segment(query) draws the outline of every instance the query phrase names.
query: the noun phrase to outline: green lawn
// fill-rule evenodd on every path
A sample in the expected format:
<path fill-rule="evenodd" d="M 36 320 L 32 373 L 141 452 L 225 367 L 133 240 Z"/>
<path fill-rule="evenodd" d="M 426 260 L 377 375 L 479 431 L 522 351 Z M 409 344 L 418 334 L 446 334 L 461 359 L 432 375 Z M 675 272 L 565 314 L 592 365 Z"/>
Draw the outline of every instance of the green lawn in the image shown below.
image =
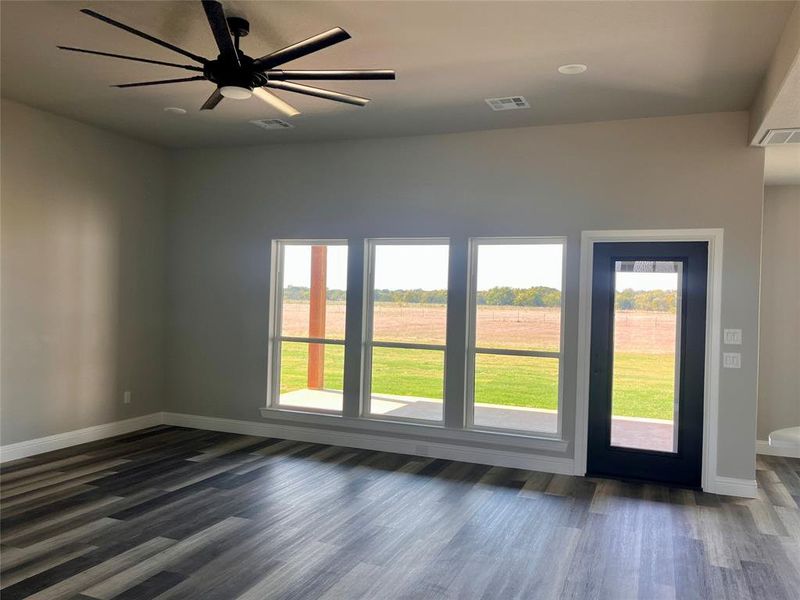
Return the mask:
<path fill-rule="evenodd" d="M 290 342 L 283 342 L 281 356 L 281 376 L 280 380 L 281 394 L 307 388 L 308 345 L 304 343 Z M 325 388 L 333 390 L 342 390 L 344 356 L 344 347 L 337 345 L 327 345 L 325 352 Z"/>
<path fill-rule="evenodd" d="M 618 416 L 629 416 L 664 419 L 672 419 L 673 415 L 675 358 L 672 354 L 646 354 L 616 353 L 614 375 L 612 384 L 613 394 L 613 415 Z"/>
<path fill-rule="evenodd" d="M 557 408 L 558 363 L 555 359 L 492 355 L 477 355 L 476 366 L 475 400 L 483 403 L 551 409 Z M 666 419 L 672 418 L 672 406 L 674 363 L 672 355 L 618 353 L 615 357 L 614 396 L 614 415 L 619 416 L 631 416 Z M 439 351 L 376 348 L 373 360 L 373 391 L 377 393 L 442 398 L 443 353 Z M 307 345 L 300 343 L 284 343 L 281 361 L 281 393 L 306 388 Z M 326 349 L 326 371 L 325 388 L 330 389 L 342 389 L 344 347 L 329 345 Z"/>

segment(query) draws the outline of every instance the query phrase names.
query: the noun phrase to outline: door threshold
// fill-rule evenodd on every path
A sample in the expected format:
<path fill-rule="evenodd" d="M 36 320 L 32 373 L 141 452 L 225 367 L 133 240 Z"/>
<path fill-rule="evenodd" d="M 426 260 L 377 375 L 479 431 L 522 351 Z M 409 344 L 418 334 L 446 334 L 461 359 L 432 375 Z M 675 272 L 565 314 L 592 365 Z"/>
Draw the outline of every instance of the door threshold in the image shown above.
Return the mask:
<path fill-rule="evenodd" d="M 639 478 L 631 476 L 623 476 L 612 474 L 592 472 L 587 472 L 585 477 L 595 479 L 606 479 L 635 484 L 642 484 L 657 485 L 665 487 L 695 491 L 703 491 L 700 484 L 694 485 L 685 484 L 678 482 L 661 481 L 647 478 Z"/>

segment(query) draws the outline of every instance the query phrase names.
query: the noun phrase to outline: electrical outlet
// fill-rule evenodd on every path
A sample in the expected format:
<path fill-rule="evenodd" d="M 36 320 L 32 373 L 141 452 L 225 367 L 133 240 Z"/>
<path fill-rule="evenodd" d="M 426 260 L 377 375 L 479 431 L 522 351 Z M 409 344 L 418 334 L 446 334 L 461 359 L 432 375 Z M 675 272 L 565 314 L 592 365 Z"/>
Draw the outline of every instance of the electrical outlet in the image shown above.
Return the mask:
<path fill-rule="evenodd" d="M 723 353 L 723 367 L 731 369 L 737 369 L 741 368 L 741 353 Z"/>
<path fill-rule="evenodd" d="M 742 329 L 724 329 L 724 344 L 729 345 L 742 345 Z"/>
<path fill-rule="evenodd" d="M 131 404 L 132 400 L 132 392 L 128 390 L 125 390 L 123 396 L 123 403 L 126 404 Z"/>

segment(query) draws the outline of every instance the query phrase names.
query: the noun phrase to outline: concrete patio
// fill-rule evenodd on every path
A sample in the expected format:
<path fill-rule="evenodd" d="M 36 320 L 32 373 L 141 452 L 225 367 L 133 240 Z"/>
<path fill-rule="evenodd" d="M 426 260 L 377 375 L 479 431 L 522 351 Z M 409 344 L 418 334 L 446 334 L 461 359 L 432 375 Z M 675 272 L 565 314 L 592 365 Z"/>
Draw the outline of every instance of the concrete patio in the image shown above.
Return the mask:
<path fill-rule="evenodd" d="M 475 403 L 475 424 L 480 427 L 502 428 L 549 433 L 557 433 L 557 411 L 550 410 Z M 673 448 L 673 421 L 628 417 L 613 417 L 612 422 L 612 443 L 619 446 L 670 452 Z M 443 404 L 441 400 L 409 396 L 381 394 L 373 394 L 371 401 L 371 413 L 380 416 L 439 421 L 442 417 Z M 281 394 L 280 401 L 282 406 L 299 409 L 324 410 L 342 410 L 342 393 L 338 391 L 304 389 Z"/>

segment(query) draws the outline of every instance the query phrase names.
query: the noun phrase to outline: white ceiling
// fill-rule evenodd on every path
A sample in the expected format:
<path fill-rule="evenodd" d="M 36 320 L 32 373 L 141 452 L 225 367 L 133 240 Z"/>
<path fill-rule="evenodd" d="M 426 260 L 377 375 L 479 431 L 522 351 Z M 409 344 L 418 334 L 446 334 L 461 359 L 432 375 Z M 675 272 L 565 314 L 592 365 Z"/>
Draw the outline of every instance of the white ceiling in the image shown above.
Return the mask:
<path fill-rule="evenodd" d="M 291 63 L 292 68 L 392 68 L 398 71 L 398 81 L 320 82 L 320 86 L 373 98 L 371 105 L 360 108 L 278 91 L 303 112 L 291 130 L 263 131 L 247 120 L 280 116 L 258 100 L 222 102 L 213 112 L 197 110 L 214 88 L 208 81 L 134 89 L 109 88 L 110 84 L 192 75 L 178 69 L 64 52 L 55 47 L 60 44 L 184 63 L 185 58 L 77 12 L 86 6 L 209 58 L 217 53 L 199 2 L 20 2 L 5 0 L 0 4 L 2 23 L 2 96 L 145 140 L 172 147 L 243 144 L 422 134 L 747 109 L 751 104 L 794 2 L 311 2 L 224 2 L 227 12 L 250 19 L 252 34 L 241 42 L 244 51 L 254 57 L 336 26 L 349 30 L 353 39 Z M 483 98 L 519 94 L 528 98 L 532 109 L 496 113 L 487 108 Z M 557 74 L 558 65 L 576 62 L 589 64 L 588 73 L 570 77 Z M 184 107 L 189 113 L 181 117 L 162 112 L 165 106 Z"/>

